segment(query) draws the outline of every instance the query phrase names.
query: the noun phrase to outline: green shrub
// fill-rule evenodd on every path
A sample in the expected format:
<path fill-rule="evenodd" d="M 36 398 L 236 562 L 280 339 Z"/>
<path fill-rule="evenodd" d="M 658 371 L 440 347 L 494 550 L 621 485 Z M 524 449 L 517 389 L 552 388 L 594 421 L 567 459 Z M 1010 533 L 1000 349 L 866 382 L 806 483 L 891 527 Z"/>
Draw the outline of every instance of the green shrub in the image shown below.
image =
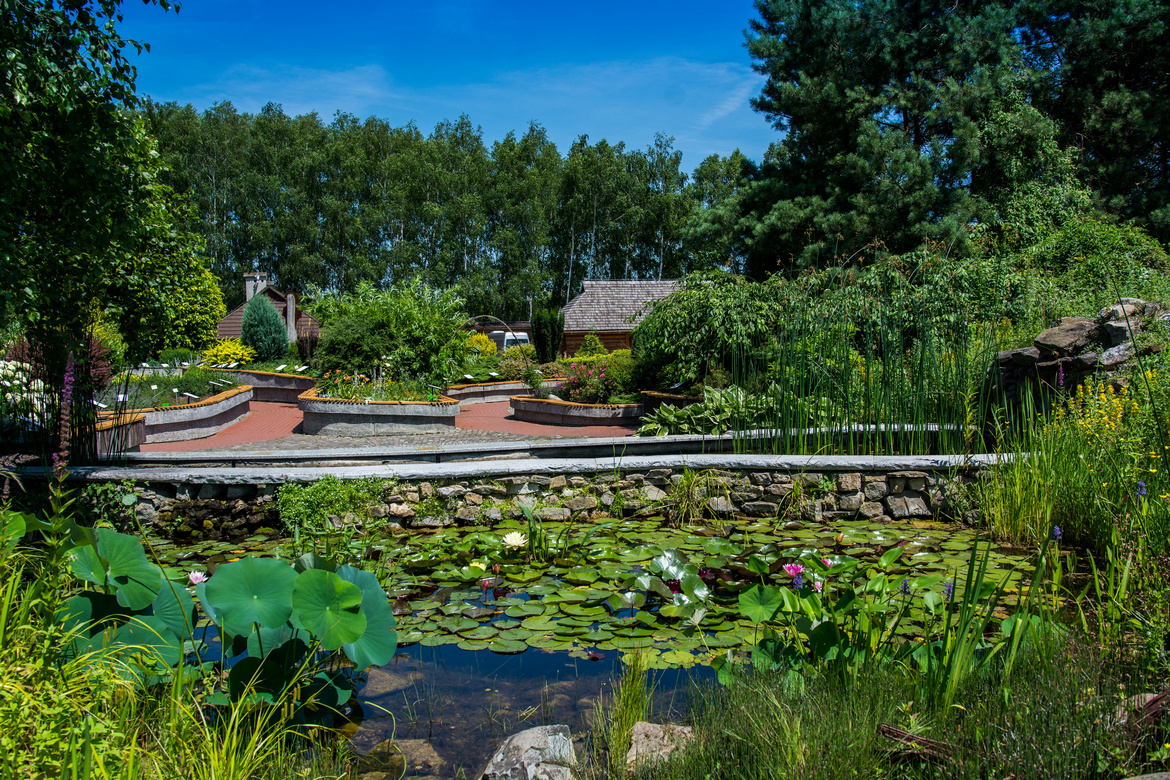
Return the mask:
<path fill-rule="evenodd" d="M 311 310 L 326 327 L 318 350 L 331 353 L 317 357 L 320 370 L 367 371 L 377 364 L 392 379 L 417 379 L 435 383 L 459 376 L 468 353 L 469 332 L 459 329 L 466 319 L 462 300 L 454 290 L 433 287 L 417 278 L 383 291 L 368 283 L 360 284 L 353 294 L 339 294 L 314 291 Z M 342 329 L 359 323 L 371 347 L 363 349 L 342 333 Z"/>
<path fill-rule="evenodd" d="M 315 482 L 304 484 L 289 483 L 281 487 L 278 494 L 278 506 L 282 520 L 290 530 L 312 530 L 327 527 L 329 514 L 343 516 L 350 512 L 368 521 L 370 507 L 380 502 L 385 481 L 373 478 L 344 481 L 332 476 L 327 476 Z"/>
<path fill-rule="evenodd" d="M 268 361 L 282 358 L 287 354 L 289 341 L 285 324 L 270 300 L 264 295 L 258 295 L 253 297 L 244 310 L 241 335 L 241 343 L 256 350 L 258 361 Z"/>
<path fill-rule="evenodd" d="M 171 366 L 179 366 L 183 363 L 193 363 L 196 359 L 196 353 L 191 350 L 183 348 L 166 349 L 160 353 L 159 360 L 160 363 L 165 363 Z"/>
<path fill-rule="evenodd" d="M 639 390 L 635 381 L 635 363 L 630 350 L 616 350 L 612 353 L 582 357 L 563 358 L 556 362 L 568 374 L 570 367 L 574 365 L 604 368 L 607 375 L 614 384 L 613 394 L 627 396 Z"/>
<path fill-rule="evenodd" d="M 521 379 L 529 368 L 535 366 L 538 362 L 536 348 L 530 345 L 508 347 L 500 357 L 498 370 L 502 378 L 512 381 Z"/>
<path fill-rule="evenodd" d="M 322 333 L 314 359 L 314 368 L 324 375 L 337 370 L 342 372 L 369 371 L 375 367 L 382 365 L 383 359 L 392 350 L 391 333 L 377 322 L 367 318 L 355 316 L 347 316 L 333 322 Z"/>
<path fill-rule="evenodd" d="M 585 334 L 582 344 L 575 353 L 573 357 L 586 357 L 609 354 L 607 349 L 606 349 L 597 335 L 593 333 Z"/>
<path fill-rule="evenodd" d="M 556 308 L 538 310 L 533 317 L 534 341 L 541 362 L 550 362 L 556 360 L 563 336 L 564 326 L 564 315 Z"/>

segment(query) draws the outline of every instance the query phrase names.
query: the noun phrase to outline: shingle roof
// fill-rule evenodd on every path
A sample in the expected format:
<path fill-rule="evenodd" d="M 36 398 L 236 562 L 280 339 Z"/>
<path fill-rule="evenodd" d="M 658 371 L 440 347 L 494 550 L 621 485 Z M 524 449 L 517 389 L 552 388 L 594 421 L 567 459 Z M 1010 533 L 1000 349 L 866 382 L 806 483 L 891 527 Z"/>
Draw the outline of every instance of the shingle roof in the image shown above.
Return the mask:
<path fill-rule="evenodd" d="M 602 332 L 630 332 L 645 316 L 647 312 L 642 310 L 647 302 L 661 299 L 678 289 L 680 283 L 674 280 L 652 281 L 612 281 L 588 280 L 583 283 L 583 292 L 571 300 L 562 309 L 565 320 L 564 329 L 566 333 L 595 331 Z"/>
<path fill-rule="evenodd" d="M 227 314 L 217 325 L 217 337 L 221 339 L 234 338 L 241 338 L 243 313 L 248 303 L 244 303 L 235 310 Z M 295 328 L 298 335 L 306 332 L 313 336 L 319 334 L 320 325 L 313 317 L 299 307 L 294 293 Z M 285 321 L 285 312 L 287 305 L 287 299 L 285 295 L 271 287 L 266 287 L 256 294 L 264 294 L 269 297 L 281 319 Z"/>

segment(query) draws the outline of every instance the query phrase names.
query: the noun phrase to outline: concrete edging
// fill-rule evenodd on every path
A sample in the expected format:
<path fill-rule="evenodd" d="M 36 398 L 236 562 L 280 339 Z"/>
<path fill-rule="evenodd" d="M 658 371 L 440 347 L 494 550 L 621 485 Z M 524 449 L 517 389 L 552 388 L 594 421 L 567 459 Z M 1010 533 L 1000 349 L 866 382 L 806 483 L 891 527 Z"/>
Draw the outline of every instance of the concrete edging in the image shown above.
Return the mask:
<path fill-rule="evenodd" d="M 530 388 L 527 384 L 519 380 L 498 382 L 466 384 L 449 386 L 445 392 L 446 396 L 459 401 L 462 405 L 470 405 L 495 402 L 507 401 L 518 392 L 524 392 Z M 558 387 L 561 379 L 547 379 L 542 382 L 542 387 L 550 390 Z"/>
<path fill-rule="evenodd" d="M 233 376 L 239 382 L 252 386 L 254 394 L 253 400 L 259 402 L 297 403 L 299 395 L 316 385 L 316 378 L 309 376 L 282 373 L 233 369 L 206 369 L 208 370 Z"/>
<path fill-rule="evenodd" d="M 250 412 L 250 404 L 253 394 L 251 385 L 242 385 L 209 397 L 198 402 L 177 407 L 161 407 L 139 410 L 128 410 L 128 414 L 141 414 L 145 417 L 145 443 L 185 441 L 209 437 L 240 420 Z"/>
<path fill-rule="evenodd" d="M 625 425 L 634 421 L 642 415 L 642 404 L 585 404 L 547 399 L 539 399 L 530 397 L 514 396 L 509 398 L 515 419 L 528 422 L 570 426 Z"/>
<path fill-rule="evenodd" d="M 357 401 L 323 398 L 315 386 L 298 396 L 298 407 L 303 414 L 302 429 L 303 434 L 351 437 L 419 433 L 444 432 L 453 429 L 460 409 L 458 400 L 441 396 L 439 402 L 421 401 Z"/>
<path fill-rule="evenodd" d="M 72 467 L 70 473 L 72 478 L 90 481 L 170 482 L 192 484 L 247 485 L 314 482 L 328 475 L 342 479 L 376 478 L 410 480 L 433 480 L 526 475 L 589 474 L 668 468 L 805 472 L 908 471 L 959 473 L 975 472 L 999 463 L 1002 456 L 987 454 L 961 456 L 843 456 L 700 454 L 663 455 L 497 460 L 340 466 L 256 467 L 240 468 L 220 467 L 100 466 Z"/>

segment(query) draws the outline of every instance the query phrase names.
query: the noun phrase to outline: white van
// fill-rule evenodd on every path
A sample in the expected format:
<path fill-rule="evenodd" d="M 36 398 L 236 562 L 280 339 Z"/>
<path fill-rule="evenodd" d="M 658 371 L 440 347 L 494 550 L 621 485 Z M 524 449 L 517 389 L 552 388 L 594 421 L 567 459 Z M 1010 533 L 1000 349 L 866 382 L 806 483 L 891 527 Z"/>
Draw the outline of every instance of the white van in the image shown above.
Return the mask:
<path fill-rule="evenodd" d="M 487 334 L 496 345 L 499 352 L 514 346 L 525 346 L 530 344 L 530 340 L 528 334 L 523 332 L 518 332 L 514 334 L 509 331 L 496 330 Z"/>

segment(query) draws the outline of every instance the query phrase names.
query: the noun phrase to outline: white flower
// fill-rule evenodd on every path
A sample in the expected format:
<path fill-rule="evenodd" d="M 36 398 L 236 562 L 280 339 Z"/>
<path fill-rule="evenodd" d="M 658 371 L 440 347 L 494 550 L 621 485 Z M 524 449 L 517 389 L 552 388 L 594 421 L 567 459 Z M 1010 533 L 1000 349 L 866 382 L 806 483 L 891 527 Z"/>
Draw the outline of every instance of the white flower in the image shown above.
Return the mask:
<path fill-rule="evenodd" d="M 509 548 L 523 548 L 527 543 L 527 537 L 522 533 L 513 531 L 506 534 L 503 538 L 504 545 Z"/>

